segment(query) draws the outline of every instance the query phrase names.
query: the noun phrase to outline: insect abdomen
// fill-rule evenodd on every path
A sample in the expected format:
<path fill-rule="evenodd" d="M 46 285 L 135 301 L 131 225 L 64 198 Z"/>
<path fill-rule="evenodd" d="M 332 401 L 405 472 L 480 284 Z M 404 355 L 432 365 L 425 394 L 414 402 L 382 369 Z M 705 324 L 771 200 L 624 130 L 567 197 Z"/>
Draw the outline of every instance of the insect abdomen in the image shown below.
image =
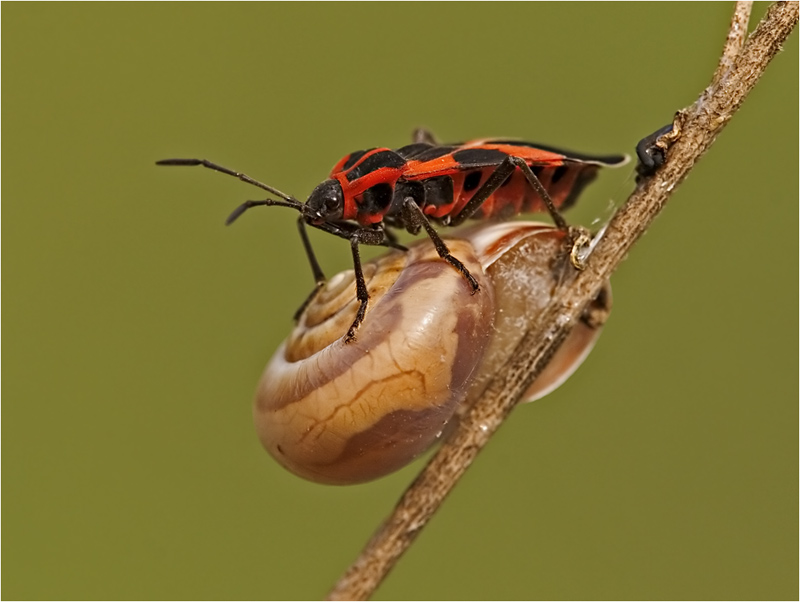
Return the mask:
<path fill-rule="evenodd" d="M 521 171 L 517 169 L 502 187 L 493 193 L 473 217 L 486 219 L 495 218 L 505 218 L 522 213 L 545 212 L 546 207 L 542 198 L 528 183 Z M 595 179 L 598 166 L 584 163 L 567 163 L 556 167 L 532 166 L 532 170 L 552 199 L 555 207 L 563 210 L 571 206 L 588 183 Z"/>

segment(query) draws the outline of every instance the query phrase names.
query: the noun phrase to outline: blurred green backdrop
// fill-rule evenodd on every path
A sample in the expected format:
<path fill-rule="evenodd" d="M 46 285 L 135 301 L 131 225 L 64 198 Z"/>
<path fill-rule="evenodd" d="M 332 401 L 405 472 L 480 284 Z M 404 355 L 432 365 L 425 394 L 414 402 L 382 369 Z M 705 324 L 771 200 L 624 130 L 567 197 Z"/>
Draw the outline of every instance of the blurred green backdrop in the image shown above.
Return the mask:
<path fill-rule="evenodd" d="M 348 565 L 422 464 L 370 484 L 340 489 L 307 483 L 281 470 L 261 449 L 251 426 L 250 399 L 263 365 L 291 327 L 291 315 L 313 283 L 288 210 L 258 210 L 228 229 L 222 221 L 241 200 L 261 197 L 252 187 L 201 169 L 155 168 L 156 158 L 199 155 L 232 166 L 303 198 L 341 156 L 360 147 L 404 145 L 413 127 L 427 125 L 445 140 L 507 135 L 595 153 L 631 152 L 638 139 L 669 121 L 674 111 L 694 101 L 713 71 L 732 11 L 731 4 L 9 4 L 3 6 L 3 346 L 3 598 L 319 598 Z M 515 413 L 379 591 L 377 598 L 755 598 L 797 598 L 798 46 L 795 33 L 742 109 L 614 278 L 616 310 L 587 364 L 558 392 Z M 569 216 L 587 225 L 626 198 L 633 186 L 631 166 L 604 174 Z M 346 242 L 322 234 L 313 238 L 329 274 L 351 266 Z"/>

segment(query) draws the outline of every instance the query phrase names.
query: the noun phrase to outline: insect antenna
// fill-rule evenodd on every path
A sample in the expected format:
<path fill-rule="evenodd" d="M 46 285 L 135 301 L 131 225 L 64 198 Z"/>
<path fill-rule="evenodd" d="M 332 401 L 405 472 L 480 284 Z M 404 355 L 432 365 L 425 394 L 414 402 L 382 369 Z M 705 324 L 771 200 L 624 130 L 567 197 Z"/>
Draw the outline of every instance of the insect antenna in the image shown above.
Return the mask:
<path fill-rule="evenodd" d="M 236 171 L 214 163 L 204 159 L 192 159 L 176 158 L 156 161 L 156 165 L 177 166 L 200 166 L 232 176 L 242 181 L 262 189 L 290 203 L 301 204 L 297 199 L 255 179 L 241 172 Z"/>
<path fill-rule="evenodd" d="M 305 216 L 307 212 L 304 204 L 300 203 L 293 199 L 290 201 L 279 201 L 271 199 L 265 199 L 263 200 L 250 200 L 246 201 L 237 207 L 228 217 L 225 222 L 226 225 L 230 225 L 241 216 L 244 212 L 253 207 L 260 206 L 276 206 L 287 207 L 295 209 Z"/>
<path fill-rule="evenodd" d="M 201 166 L 233 177 L 264 190 L 282 199 L 281 201 L 269 199 L 255 201 L 249 200 L 238 207 L 230 214 L 225 223 L 229 225 L 241 216 L 247 210 L 256 206 L 281 206 L 295 209 L 305 216 L 307 212 L 306 205 L 293 197 L 284 193 L 245 174 L 225 167 L 204 159 L 173 158 L 156 161 L 156 165 L 173 166 Z"/>

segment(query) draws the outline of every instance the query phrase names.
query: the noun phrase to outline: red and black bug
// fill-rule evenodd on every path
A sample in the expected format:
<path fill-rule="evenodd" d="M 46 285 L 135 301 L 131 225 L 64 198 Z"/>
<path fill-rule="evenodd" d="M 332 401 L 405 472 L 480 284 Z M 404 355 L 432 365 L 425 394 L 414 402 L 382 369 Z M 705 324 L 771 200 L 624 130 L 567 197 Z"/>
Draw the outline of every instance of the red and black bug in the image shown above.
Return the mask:
<path fill-rule="evenodd" d="M 170 159 L 158 161 L 159 165 L 200 165 L 232 176 L 267 191 L 279 199 L 247 200 L 230 215 L 226 223 L 230 224 L 245 211 L 256 206 L 289 206 L 299 212 L 298 227 L 318 288 L 326 281 L 311 247 L 305 227 L 310 226 L 349 240 L 353 258 L 359 309 L 345 341 L 353 340 L 366 312 L 369 297 L 361 266 L 359 244 L 401 247 L 390 229 L 404 229 L 414 235 L 424 228 L 434 244 L 439 255 L 461 273 L 476 293 L 479 289 L 477 282 L 461 262 L 451 254 L 431 223 L 454 227 L 469 219 L 506 219 L 525 212 L 548 211 L 559 228 L 567 230 L 568 226 L 559 212 L 573 204 L 584 187 L 594 179 L 600 166 L 620 166 L 629 160 L 626 156 L 589 156 L 522 141 L 498 139 L 486 139 L 440 146 L 427 131 L 418 130 L 413 143 L 399 149 L 375 148 L 349 154 L 334 166 L 328 179 L 317 186 L 304 203 L 248 176 L 202 159 Z"/>

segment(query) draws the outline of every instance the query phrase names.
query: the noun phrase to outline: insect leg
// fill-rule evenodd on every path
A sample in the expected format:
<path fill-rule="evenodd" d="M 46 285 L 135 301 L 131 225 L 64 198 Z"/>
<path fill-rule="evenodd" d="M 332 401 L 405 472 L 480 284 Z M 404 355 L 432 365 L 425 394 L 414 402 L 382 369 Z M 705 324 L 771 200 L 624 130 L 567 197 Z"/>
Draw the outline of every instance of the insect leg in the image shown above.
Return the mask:
<path fill-rule="evenodd" d="M 456 217 L 452 218 L 449 225 L 454 226 L 459 225 L 474 214 L 478 209 L 495 191 L 501 187 L 508 177 L 512 175 L 515 169 L 519 168 L 532 188 L 537 192 L 542 199 L 556 226 L 560 229 L 565 231 L 569 229 L 567 223 L 556 208 L 551 198 L 537 177 L 521 157 L 509 156 L 501 162 L 471 198 Z"/>
<path fill-rule="evenodd" d="M 325 283 L 326 279 L 312 248 L 306 227 L 310 226 L 349 241 L 357 246 L 354 250 L 354 270 L 356 275 L 357 295 L 359 301 L 363 301 L 356 320 L 348 332 L 346 343 L 354 339 L 355 333 L 366 311 L 366 286 L 363 276 L 357 245 L 362 244 L 395 248 L 405 251 L 405 247 L 399 244 L 393 236 L 383 229 L 372 229 L 362 228 L 355 224 L 347 222 L 325 222 L 317 223 L 309 222 L 302 216 L 298 221 L 298 228 L 316 283 L 315 288 L 295 313 L 294 319 L 298 320 L 301 314 Z"/>
<path fill-rule="evenodd" d="M 315 281 L 318 286 L 325 283 L 326 279 L 325 276 L 317 260 L 309 239 L 306 228 L 305 229 L 306 223 L 304 218 L 300 217 L 297 223 L 300 236 L 308 259 L 312 270 Z"/>
<path fill-rule="evenodd" d="M 580 227 L 570 227 L 555 206 L 551 198 L 539 180 L 524 160 L 518 157 L 509 157 L 512 161 L 522 172 L 530 184 L 543 200 L 556 226 L 567 234 L 565 242 L 569 250 L 569 254 L 572 266 L 579 271 L 586 269 L 586 259 L 585 252 L 592 241 L 588 231 Z"/>
<path fill-rule="evenodd" d="M 350 327 L 345 338 L 345 344 L 354 341 L 356 337 L 356 332 L 365 317 L 369 299 L 368 291 L 364 277 L 361 263 L 357 237 L 353 237 L 350 241 L 354 268 L 356 287 L 356 297 L 360 304 L 354 321 Z"/>
<path fill-rule="evenodd" d="M 356 224 L 344 221 L 340 222 L 326 222 L 316 223 L 307 220 L 305 224 L 338 237 L 348 240 L 356 233 L 363 238 L 360 244 L 367 244 L 373 246 L 383 246 L 389 248 L 397 248 L 401 250 L 406 250 L 406 248 L 396 243 L 396 238 L 383 228 L 374 228 L 368 229 L 362 228 Z"/>
<path fill-rule="evenodd" d="M 395 233 L 387 228 L 384 228 L 384 232 L 386 237 L 386 242 L 385 246 L 403 251 L 409 250 L 404 245 L 400 244 Z"/>
<path fill-rule="evenodd" d="M 300 316 L 326 282 L 325 276 L 317 260 L 308 236 L 305 219 L 301 216 L 297 223 L 300 236 L 315 279 L 315 287 L 295 313 L 293 317 L 295 321 L 298 321 Z"/>
<path fill-rule="evenodd" d="M 450 219 L 449 226 L 458 226 L 472 216 L 491 194 L 497 190 L 513 173 L 516 168 L 514 164 L 510 162 L 511 157 L 506 157 L 491 174 L 470 199 L 462 209 L 457 216 Z"/>
<path fill-rule="evenodd" d="M 243 173 L 227 168 L 204 159 L 189 159 L 177 158 L 156 161 L 156 165 L 179 166 L 200 166 L 232 176 L 242 181 L 267 191 L 287 201 L 291 207 L 299 208 L 302 204 L 296 199 Z"/>
<path fill-rule="evenodd" d="M 403 205 L 404 217 L 410 232 L 418 231 L 420 226 L 422 226 L 432 241 L 440 257 L 451 265 L 463 275 L 472 288 L 473 294 L 480 290 L 479 284 L 460 260 L 451 255 L 448 248 L 444 242 L 440 237 L 414 199 L 410 197 L 405 199 Z"/>
<path fill-rule="evenodd" d="M 514 165 L 520 169 L 528 182 L 531 186 L 539 195 L 542 199 L 555 224 L 560 230 L 565 231 L 569 230 L 569 226 L 554 204 L 550 196 L 537 177 L 522 158 L 512 156 L 508 158 Z"/>
<path fill-rule="evenodd" d="M 356 338 L 356 332 L 365 317 L 369 299 L 369 294 L 363 272 L 358 245 L 360 244 L 379 245 L 385 239 L 385 235 L 383 231 L 364 229 L 354 230 L 350 240 L 354 268 L 356 288 L 356 295 L 357 299 L 360 303 L 355 319 L 348 331 L 343 342 L 348 343 L 353 342 Z"/>

